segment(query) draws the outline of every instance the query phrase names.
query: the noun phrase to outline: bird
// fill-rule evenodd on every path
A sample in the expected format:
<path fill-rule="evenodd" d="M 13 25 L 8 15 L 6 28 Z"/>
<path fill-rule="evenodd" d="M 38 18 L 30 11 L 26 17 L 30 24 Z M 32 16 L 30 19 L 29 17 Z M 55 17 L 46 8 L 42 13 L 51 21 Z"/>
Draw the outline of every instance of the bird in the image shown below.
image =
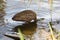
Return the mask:
<path fill-rule="evenodd" d="M 12 20 L 17 21 L 22 21 L 27 23 L 31 22 L 35 22 L 36 20 L 36 13 L 34 11 L 30 10 L 26 10 L 22 11 L 18 13 L 12 17 Z"/>

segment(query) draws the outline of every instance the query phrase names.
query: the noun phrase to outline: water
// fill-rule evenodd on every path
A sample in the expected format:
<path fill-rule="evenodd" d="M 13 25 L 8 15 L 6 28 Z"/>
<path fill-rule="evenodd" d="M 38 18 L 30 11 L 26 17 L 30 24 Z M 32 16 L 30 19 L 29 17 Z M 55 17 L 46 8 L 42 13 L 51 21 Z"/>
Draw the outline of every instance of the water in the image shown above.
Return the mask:
<path fill-rule="evenodd" d="M 35 29 L 32 31 L 30 30 L 30 32 L 33 32 L 32 34 L 38 29 L 39 29 L 41 26 L 43 26 L 43 28 L 47 28 L 47 23 L 50 21 L 51 18 L 49 13 L 49 5 L 48 5 L 48 0 L 42 0 L 41 4 L 38 4 L 38 1 L 36 2 L 34 0 L 32 0 L 31 4 L 28 2 L 28 0 L 25 1 L 25 2 L 19 0 L 5 0 L 6 3 L 4 11 L 6 15 L 4 16 L 4 22 L 6 23 L 2 25 L 5 25 L 3 27 L 0 27 L 0 32 L 2 34 L 2 33 L 5 33 L 12 30 L 12 29 L 15 28 L 17 25 L 21 25 L 24 24 L 24 22 L 20 22 L 19 21 L 17 22 L 12 20 L 12 18 L 17 13 L 21 11 L 29 9 L 29 10 L 33 10 L 34 12 L 36 12 L 37 15 L 37 19 L 40 19 L 40 18 L 45 18 L 45 20 L 43 21 L 43 23 L 40 22 L 39 20 L 37 23 L 34 23 L 34 24 L 25 24 L 25 25 L 21 26 L 21 30 L 23 30 L 22 27 L 24 28 L 25 27 L 28 28 L 28 26 L 26 26 L 26 25 L 30 25 L 32 27 L 32 25 L 36 27 L 33 27 Z M 52 19 L 53 19 L 53 22 L 58 21 L 60 22 L 60 0 L 53 0 L 53 7 L 52 10 L 54 10 L 52 11 Z M 56 24 L 54 23 L 53 27 L 56 28 L 58 30 L 60 29 L 59 25 L 60 26 L 60 24 Z M 1 40 L 3 40 L 4 37 L 6 39 L 5 36 L 2 35 L 2 39 Z M 14 39 L 8 38 L 8 40 L 10 39 L 10 40 L 13 40 Z M 35 33 L 38 34 L 38 32 Z M 26 36 L 27 34 L 25 33 Z M 29 32 L 27 32 L 29 34 Z M 40 5 L 40 7 L 39 6 Z M 40 8 L 38 9 L 38 8 Z M 56 26 L 56 25 L 58 25 Z M 22 31 L 24 33 L 23 31 Z M 39 2 L 40 3 L 40 2 Z M 29 5 L 30 4 L 30 5 Z M 36 25 L 35 25 L 36 24 Z M 57 28 L 56 28 L 57 27 Z M 25 29 L 26 30 L 26 29 Z M 28 30 L 28 29 L 27 30 Z M 37 36 L 37 35 L 36 35 Z M 1 38 L 1 37 L 0 37 Z M 39 37 L 38 37 L 39 38 Z"/>
<path fill-rule="evenodd" d="M 46 20 L 49 20 L 49 22 L 51 17 L 50 17 L 50 14 L 49 14 L 49 6 L 48 6 L 48 3 L 47 0 L 44 0 L 41 2 L 41 4 L 40 4 L 41 7 L 39 7 L 39 5 L 37 3 L 34 3 L 34 1 L 31 2 L 30 6 L 29 3 L 26 1 L 26 2 L 17 1 L 16 0 L 14 1 L 14 0 L 7 0 L 6 2 L 8 3 L 6 4 L 5 12 L 6 12 L 6 16 L 5 16 L 5 19 L 9 19 L 8 22 L 12 22 L 13 23 L 12 19 L 11 18 L 13 17 L 13 15 L 15 15 L 18 12 L 28 9 L 35 11 L 37 13 L 37 17 L 39 19 L 39 18 L 45 18 Z M 53 11 L 52 11 L 52 18 L 53 18 L 53 20 L 59 20 L 60 17 L 59 15 L 60 15 L 59 7 L 60 8 L 59 4 L 60 4 L 59 1 L 56 1 L 55 0 L 53 1 L 53 9 L 52 9 Z M 10 2 L 12 2 L 10 3 Z M 22 5 L 20 6 L 20 5 Z M 39 9 L 38 8 L 39 7 Z M 40 10 L 39 10 L 40 9 Z M 7 17 L 8 16 L 8 17 Z"/>

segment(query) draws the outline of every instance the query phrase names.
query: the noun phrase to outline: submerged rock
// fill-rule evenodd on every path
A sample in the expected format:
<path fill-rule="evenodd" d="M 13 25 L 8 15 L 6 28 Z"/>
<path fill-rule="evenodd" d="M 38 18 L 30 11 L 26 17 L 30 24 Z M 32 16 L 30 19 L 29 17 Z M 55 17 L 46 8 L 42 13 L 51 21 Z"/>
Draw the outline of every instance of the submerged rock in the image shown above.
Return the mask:
<path fill-rule="evenodd" d="M 36 21 L 36 13 L 31 10 L 24 10 L 24 11 L 17 13 L 12 19 L 16 21 L 23 21 L 28 22 L 32 22 Z"/>

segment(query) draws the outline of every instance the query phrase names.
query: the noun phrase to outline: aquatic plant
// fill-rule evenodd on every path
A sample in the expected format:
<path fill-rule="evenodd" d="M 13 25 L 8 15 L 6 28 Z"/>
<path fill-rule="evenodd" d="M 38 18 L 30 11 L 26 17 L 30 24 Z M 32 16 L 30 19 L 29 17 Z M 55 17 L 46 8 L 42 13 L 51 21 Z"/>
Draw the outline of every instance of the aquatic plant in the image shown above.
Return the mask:
<path fill-rule="evenodd" d="M 48 24 L 50 31 L 52 39 L 52 40 L 56 40 L 53 33 L 52 26 L 50 22 Z"/>
<path fill-rule="evenodd" d="M 18 35 L 20 40 L 24 40 L 23 34 L 22 33 L 20 29 L 18 27 Z"/>
<path fill-rule="evenodd" d="M 4 0 L 0 0 L 0 12 L 4 10 L 3 9 L 5 8 L 5 1 Z"/>
<path fill-rule="evenodd" d="M 50 11 L 49 14 L 50 12 L 51 22 L 48 23 L 48 24 L 50 31 L 52 39 L 52 40 L 56 40 L 53 33 L 52 24 L 52 10 L 53 4 L 53 0 L 48 0 L 49 8 Z"/>
<path fill-rule="evenodd" d="M 31 4 L 32 0 L 29 0 L 29 4 Z"/>

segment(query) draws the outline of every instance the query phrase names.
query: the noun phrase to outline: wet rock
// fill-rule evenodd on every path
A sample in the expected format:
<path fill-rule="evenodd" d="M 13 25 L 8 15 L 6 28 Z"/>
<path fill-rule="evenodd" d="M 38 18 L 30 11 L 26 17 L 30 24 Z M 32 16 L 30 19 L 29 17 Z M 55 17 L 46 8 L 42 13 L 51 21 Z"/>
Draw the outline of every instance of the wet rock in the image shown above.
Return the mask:
<path fill-rule="evenodd" d="M 17 13 L 12 19 L 16 21 L 20 21 L 31 22 L 36 21 L 36 13 L 31 10 L 24 10 L 24 11 Z"/>

